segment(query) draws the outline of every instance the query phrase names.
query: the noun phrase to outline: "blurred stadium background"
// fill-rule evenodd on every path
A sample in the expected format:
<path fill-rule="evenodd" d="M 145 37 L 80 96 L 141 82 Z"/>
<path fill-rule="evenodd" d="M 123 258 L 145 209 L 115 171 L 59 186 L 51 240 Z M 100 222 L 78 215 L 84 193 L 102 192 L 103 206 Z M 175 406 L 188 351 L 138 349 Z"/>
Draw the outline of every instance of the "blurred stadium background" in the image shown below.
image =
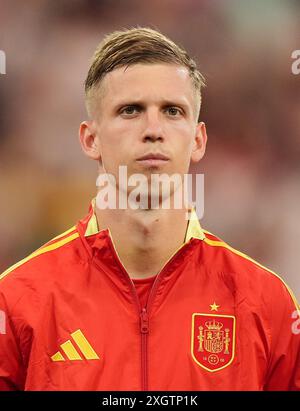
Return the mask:
<path fill-rule="evenodd" d="M 86 213 L 89 203 L 95 192 L 96 166 L 82 154 L 78 142 L 78 125 L 85 117 L 83 84 L 94 49 L 106 33 L 116 29 L 141 25 L 157 28 L 185 47 L 196 60 L 207 81 L 203 99 L 202 118 L 207 124 L 209 139 L 206 157 L 194 171 L 205 173 L 205 211 L 202 226 L 281 275 L 300 299 L 300 77 L 291 73 L 291 51 L 300 48 L 300 2 L 289 0 L 91 0 L 56 1 L 46 0 L 11 1 L 0 0 L 0 49 L 5 51 L 7 60 L 6 75 L 0 75 L 0 194 L 1 198 L 0 243 L 0 271 L 22 258 L 51 238 L 67 229 Z"/>

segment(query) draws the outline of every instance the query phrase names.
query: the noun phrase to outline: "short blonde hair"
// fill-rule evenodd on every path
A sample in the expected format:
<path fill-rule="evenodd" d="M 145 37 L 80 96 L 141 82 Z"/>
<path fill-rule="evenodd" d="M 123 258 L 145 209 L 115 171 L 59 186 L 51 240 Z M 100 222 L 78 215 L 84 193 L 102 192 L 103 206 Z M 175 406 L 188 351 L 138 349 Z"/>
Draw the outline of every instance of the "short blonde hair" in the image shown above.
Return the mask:
<path fill-rule="evenodd" d="M 147 64 L 164 63 L 171 64 L 175 64 L 186 67 L 188 71 L 196 92 L 199 97 L 199 102 L 201 102 L 201 89 L 205 84 L 205 80 L 203 76 L 198 70 L 195 61 L 188 55 L 186 51 L 158 31 L 148 28 L 139 27 L 120 31 L 116 31 L 108 34 L 98 46 L 94 54 L 85 83 L 86 105 L 89 115 L 91 111 L 91 102 L 95 96 L 95 92 L 104 76 L 116 68 L 129 66 L 140 63 Z"/>

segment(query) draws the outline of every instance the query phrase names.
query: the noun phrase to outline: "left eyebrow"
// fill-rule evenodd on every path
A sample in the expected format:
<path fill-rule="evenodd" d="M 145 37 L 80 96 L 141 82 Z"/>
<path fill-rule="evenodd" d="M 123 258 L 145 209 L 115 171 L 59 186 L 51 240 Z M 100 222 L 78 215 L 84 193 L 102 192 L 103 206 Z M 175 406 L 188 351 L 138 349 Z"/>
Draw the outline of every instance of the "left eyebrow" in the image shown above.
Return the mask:
<path fill-rule="evenodd" d="M 178 107 L 182 108 L 186 111 L 190 110 L 189 109 L 189 105 L 183 102 L 184 101 L 167 100 L 162 100 L 162 103 L 165 108 L 167 106 L 172 107 Z"/>

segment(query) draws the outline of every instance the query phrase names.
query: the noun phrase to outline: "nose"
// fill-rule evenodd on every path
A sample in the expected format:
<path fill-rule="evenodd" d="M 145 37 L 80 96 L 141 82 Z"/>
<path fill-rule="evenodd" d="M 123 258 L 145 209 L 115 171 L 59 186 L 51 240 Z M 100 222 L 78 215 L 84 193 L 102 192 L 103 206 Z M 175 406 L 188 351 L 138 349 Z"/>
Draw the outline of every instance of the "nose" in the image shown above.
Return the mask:
<path fill-rule="evenodd" d="M 163 141 L 164 139 L 164 135 L 162 121 L 159 111 L 160 110 L 154 109 L 151 110 L 149 109 L 145 117 L 145 127 L 143 133 L 143 142 L 149 142 L 147 141 L 153 142 L 158 141 L 156 140 Z"/>

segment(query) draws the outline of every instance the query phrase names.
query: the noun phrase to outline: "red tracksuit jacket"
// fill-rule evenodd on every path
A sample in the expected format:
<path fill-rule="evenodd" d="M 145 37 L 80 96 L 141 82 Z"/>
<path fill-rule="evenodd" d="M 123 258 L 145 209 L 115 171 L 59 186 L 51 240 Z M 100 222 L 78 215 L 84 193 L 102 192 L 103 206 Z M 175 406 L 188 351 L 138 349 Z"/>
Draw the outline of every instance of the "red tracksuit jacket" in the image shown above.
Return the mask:
<path fill-rule="evenodd" d="M 74 227 L 51 241 L 0 275 L 0 390 L 300 390 L 300 327 L 295 300 L 288 288 L 279 277 L 209 233 L 202 231 L 194 212 L 188 226 L 185 242 L 156 277 L 145 308 L 141 306 L 134 284 L 118 258 L 108 230 L 98 231 L 96 218 L 91 205 L 89 215 Z"/>

